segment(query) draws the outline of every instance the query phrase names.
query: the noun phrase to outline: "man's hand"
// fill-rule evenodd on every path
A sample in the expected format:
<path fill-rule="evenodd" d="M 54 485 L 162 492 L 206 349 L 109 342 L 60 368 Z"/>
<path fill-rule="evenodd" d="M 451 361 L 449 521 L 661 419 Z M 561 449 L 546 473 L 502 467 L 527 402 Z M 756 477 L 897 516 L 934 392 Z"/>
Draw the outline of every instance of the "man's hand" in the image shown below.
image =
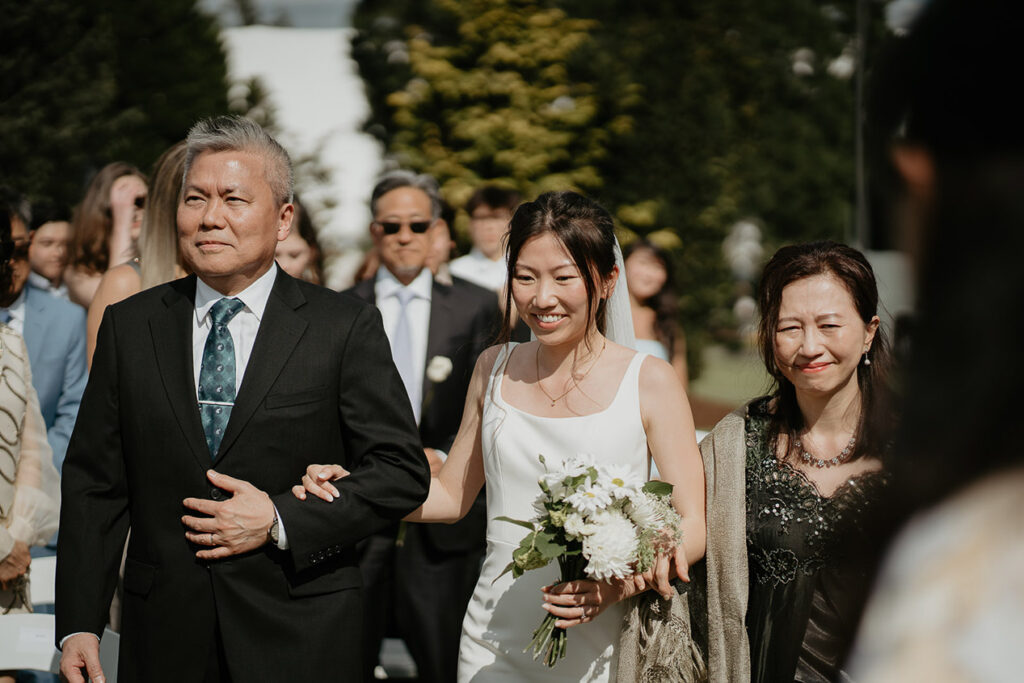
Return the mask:
<path fill-rule="evenodd" d="M 0 563 L 0 586 L 6 587 L 6 583 L 15 579 L 25 574 L 31 562 L 31 557 L 27 544 L 17 539 L 11 551 Z"/>
<path fill-rule="evenodd" d="M 210 517 L 183 516 L 182 521 L 188 529 L 185 534 L 188 540 L 198 545 L 210 547 L 196 553 L 197 558 L 207 560 L 220 559 L 247 552 L 260 547 L 266 543 L 274 515 L 274 507 L 268 495 L 247 482 L 208 470 L 207 477 L 215 486 L 232 494 L 230 499 L 220 502 L 204 499 L 188 498 L 183 501 L 185 507 Z"/>
<path fill-rule="evenodd" d="M 80 633 L 69 637 L 63 644 L 60 665 L 60 672 L 63 679 L 70 683 L 86 683 L 87 678 L 93 683 L 104 683 L 105 679 L 99 660 L 99 639 L 93 633 Z"/>

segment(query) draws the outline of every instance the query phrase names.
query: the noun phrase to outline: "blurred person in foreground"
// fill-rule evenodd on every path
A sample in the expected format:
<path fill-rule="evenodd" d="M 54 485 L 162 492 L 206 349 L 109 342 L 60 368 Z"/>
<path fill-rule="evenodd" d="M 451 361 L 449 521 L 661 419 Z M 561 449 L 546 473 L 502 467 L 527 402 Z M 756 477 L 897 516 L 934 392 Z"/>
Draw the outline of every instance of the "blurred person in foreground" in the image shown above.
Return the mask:
<path fill-rule="evenodd" d="M 129 526 L 118 672 L 122 681 L 359 681 L 360 597 L 354 543 L 416 507 L 426 495 L 429 474 L 404 388 L 391 360 L 377 310 L 355 300 L 290 277 L 274 264 L 275 245 L 287 236 L 292 217 L 292 171 L 287 152 L 256 123 L 236 116 L 200 120 L 188 134 L 183 188 L 177 215 L 179 246 L 192 275 L 147 290 L 107 308 L 99 333 L 90 379 L 65 466 L 56 587 L 56 640 L 63 650 L 60 672 L 72 683 L 100 679 L 99 646 Z M 352 471 L 333 503 L 295 500 L 288 489 L 312 461 L 340 457 Z"/>
<path fill-rule="evenodd" d="M 124 162 L 112 162 L 100 170 L 90 183 L 81 202 L 74 212 L 69 249 L 69 264 L 64 275 L 71 301 L 87 309 L 94 297 L 102 276 L 109 268 L 131 261 L 137 256 L 136 243 L 140 232 L 147 194 L 146 178 L 138 169 Z"/>
<path fill-rule="evenodd" d="M 286 239 L 278 243 L 275 252 L 275 258 L 279 266 L 291 276 L 318 285 L 324 284 L 323 261 L 323 254 L 317 239 L 317 232 L 308 209 L 295 196 L 294 207 L 293 228 Z"/>
<path fill-rule="evenodd" d="M 625 271 L 629 290 L 631 308 L 638 349 L 671 363 L 679 376 L 685 389 L 688 385 L 685 336 L 677 320 L 677 297 L 671 278 L 671 263 L 668 253 L 648 240 L 638 239 L 627 246 L 623 251 Z"/>
<path fill-rule="evenodd" d="M 0 322 L 0 410 L 6 419 L 0 421 L 0 619 L 7 614 L 32 612 L 29 580 L 30 546 L 44 544 L 57 528 L 59 504 L 59 480 L 54 467 L 36 394 L 32 386 L 28 355 L 21 337 L 6 323 Z M 7 290 L 13 273 L 9 260 L 15 246 L 11 236 L 10 208 L 0 202 L 0 288 Z M 0 670 L 0 683 L 14 683 L 13 672 Z"/>
<path fill-rule="evenodd" d="M 87 350 L 88 362 L 91 367 L 99 326 L 107 307 L 143 290 L 185 276 L 177 235 L 177 210 L 182 184 L 187 145 L 182 141 L 166 149 L 153 166 L 152 182 L 138 235 L 138 257 L 111 268 L 102 276 L 93 301 L 88 307 L 87 332 Z"/>
<path fill-rule="evenodd" d="M 10 232 L 14 245 L 7 267 L 11 271 L 0 294 L 0 317 L 24 339 L 32 369 L 32 380 L 47 430 L 47 439 L 52 451 L 53 464 L 60 471 L 76 420 L 87 378 L 84 311 L 80 307 L 29 284 L 31 275 L 30 258 L 32 240 L 26 228 L 31 218 L 17 210 L 10 213 Z"/>
<path fill-rule="evenodd" d="M 491 292 L 456 277 L 449 286 L 436 280 L 429 265 L 436 256 L 436 242 L 450 241 L 437 182 L 430 176 L 395 170 L 381 178 L 371 193 L 373 221 L 369 227 L 381 264 L 373 278 L 361 282 L 346 292 L 380 308 L 393 355 L 413 405 L 422 443 L 435 471 L 439 469 L 458 432 L 469 384 L 478 356 L 497 333 L 499 318 L 497 299 Z M 402 524 L 369 537 L 360 547 L 366 609 L 364 669 L 371 680 L 387 622 L 392 616 L 416 663 L 420 682 L 446 683 L 455 679 L 463 614 L 477 580 L 485 546 L 486 508 L 482 494 L 462 521 L 452 525 Z"/>
<path fill-rule="evenodd" d="M 1024 63 L 1019 47 L 1024 7 L 1014 2 L 935 0 L 925 7 L 906 35 L 894 41 L 876 71 L 870 120 L 879 146 L 878 171 L 896 170 L 898 226 L 915 261 L 918 299 L 907 372 L 903 428 L 898 439 L 891 520 L 896 527 L 909 518 L 890 551 L 863 622 L 851 662 L 851 673 L 857 681 L 1020 681 L 1024 667 L 1024 452 L 1021 442 L 1019 408 L 1024 372 L 1019 356 L 1024 343 L 1024 268 L 1024 138 L 1013 86 Z"/>
<path fill-rule="evenodd" d="M 758 398 L 723 419 L 701 443 L 707 483 L 707 560 L 693 575 L 708 605 L 697 632 L 707 631 L 708 672 L 712 681 L 843 681 L 842 665 L 856 629 L 873 568 L 870 550 L 871 508 L 878 504 L 889 474 L 885 471 L 891 426 L 891 409 L 888 394 L 889 348 L 877 314 L 878 292 L 872 268 L 859 251 L 830 241 L 782 247 L 765 267 L 761 278 L 759 344 L 764 365 L 776 384 L 773 394 Z"/>
<path fill-rule="evenodd" d="M 29 265 L 31 269 L 28 280 L 30 286 L 68 301 L 68 288 L 63 280 L 64 273 L 68 260 L 68 244 L 70 237 L 70 222 L 71 212 L 68 207 L 50 202 L 33 205 L 30 229 Z"/>

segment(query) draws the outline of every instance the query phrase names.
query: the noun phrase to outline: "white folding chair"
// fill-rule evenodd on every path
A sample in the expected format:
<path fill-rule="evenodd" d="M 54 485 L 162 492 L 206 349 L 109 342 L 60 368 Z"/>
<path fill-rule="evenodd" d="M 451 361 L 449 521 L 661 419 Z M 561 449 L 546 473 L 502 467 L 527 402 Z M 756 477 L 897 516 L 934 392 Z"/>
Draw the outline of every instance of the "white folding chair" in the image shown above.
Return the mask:
<path fill-rule="evenodd" d="M 56 556 L 52 556 L 32 558 L 30 566 L 30 597 L 33 605 L 46 605 L 53 604 L 55 599 Z"/>
<path fill-rule="evenodd" d="M 60 654 L 54 647 L 55 617 L 51 614 L 9 614 L 0 616 L 0 670 L 22 670 L 45 671 L 55 673 L 59 671 Z M 117 665 L 119 645 L 119 634 L 105 628 L 100 647 L 100 662 L 108 683 L 117 683 Z"/>

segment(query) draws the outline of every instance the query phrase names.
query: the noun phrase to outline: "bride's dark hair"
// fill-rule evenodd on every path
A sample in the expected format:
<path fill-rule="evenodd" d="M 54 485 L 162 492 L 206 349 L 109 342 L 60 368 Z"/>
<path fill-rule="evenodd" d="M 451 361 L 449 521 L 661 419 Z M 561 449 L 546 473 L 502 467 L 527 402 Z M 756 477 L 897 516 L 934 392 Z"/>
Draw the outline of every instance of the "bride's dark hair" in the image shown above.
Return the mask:
<path fill-rule="evenodd" d="M 605 299 L 599 296 L 601 284 L 611 274 L 616 263 L 614 225 L 611 215 L 598 203 L 575 192 L 564 191 L 543 193 L 533 201 L 521 204 L 514 213 L 506 239 L 507 273 L 506 303 L 501 336 L 503 342 L 509 341 L 512 330 L 512 285 L 520 252 L 527 241 L 549 231 L 565 248 L 580 272 L 587 294 L 588 317 L 596 321 L 598 328 L 603 331 L 605 327 Z"/>

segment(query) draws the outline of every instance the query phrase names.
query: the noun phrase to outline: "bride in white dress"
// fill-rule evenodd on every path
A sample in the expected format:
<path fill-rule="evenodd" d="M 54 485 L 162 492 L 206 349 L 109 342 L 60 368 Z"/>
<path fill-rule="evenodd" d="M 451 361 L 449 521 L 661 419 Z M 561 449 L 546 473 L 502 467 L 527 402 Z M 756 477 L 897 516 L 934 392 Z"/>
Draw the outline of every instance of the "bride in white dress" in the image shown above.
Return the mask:
<path fill-rule="evenodd" d="M 487 551 L 480 577 L 464 621 L 458 675 L 460 681 L 615 681 L 623 599 L 649 587 L 670 595 L 669 572 L 685 575 L 687 567 L 703 555 L 705 547 L 704 477 L 690 409 L 678 377 L 670 364 L 616 343 L 604 333 L 613 325 L 631 334 L 628 303 L 624 303 L 625 319 L 612 321 L 608 309 L 620 275 L 612 219 L 600 205 L 574 192 L 548 193 L 518 207 L 508 234 L 509 300 L 533 331 L 536 342 L 497 345 L 481 354 L 474 372 L 458 436 L 422 507 L 406 519 L 417 522 L 453 522 L 464 516 L 483 484 L 487 483 Z M 531 519 L 542 467 L 538 454 L 549 462 L 588 452 L 599 463 L 628 464 L 646 477 L 652 455 L 663 480 L 674 484 L 672 501 L 682 518 L 683 543 L 650 574 L 620 581 L 602 582 L 583 580 L 551 587 L 558 579 L 557 565 L 531 571 L 514 581 L 509 573 L 496 580 L 524 534 L 523 529 L 494 518 Z M 523 651 L 545 610 L 560 618 L 556 626 L 570 629 L 566 657 L 550 669 Z M 333 492 L 328 480 L 347 474 L 338 465 L 310 467 L 295 495 L 309 491 L 327 499 Z"/>

